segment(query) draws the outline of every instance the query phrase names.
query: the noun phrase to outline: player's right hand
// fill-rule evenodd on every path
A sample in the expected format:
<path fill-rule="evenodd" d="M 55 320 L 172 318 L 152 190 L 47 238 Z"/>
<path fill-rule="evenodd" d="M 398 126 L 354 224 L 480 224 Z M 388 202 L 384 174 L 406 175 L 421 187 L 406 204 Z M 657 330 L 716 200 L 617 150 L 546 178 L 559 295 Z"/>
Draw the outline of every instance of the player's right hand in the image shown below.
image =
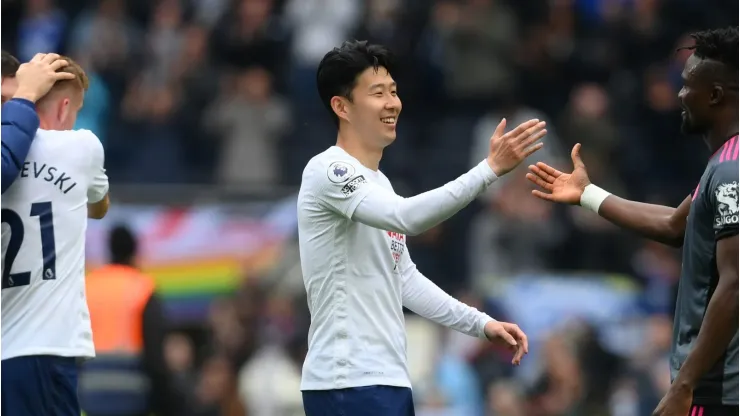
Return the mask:
<path fill-rule="evenodd" d="M 530 172 L 525 177 L 548 193 L 538 190 L 533 190 L 532 194 L 537 197 L 548 201 L 578 205 L 585 188 L 590 182 L 585 165 L 581 159 L 579 153 L 581 145 L 576 143 L 571 153 L 574 169 L 570 174 L 564 173 L 542 162 L 529 166 Z"/>
<path fill-rule="evenodd" d="M 521 124 L 511 131 L 504 134 L 506 123 L 506 119 L 502 119 L 490 140 L 489 154 L 487 161 L 494 173 L 499 177 L 511 171 L 530 155 L 540 149 L 544 145 L 539 141 L 547 132 L 545 129 L 546 122 L 533 119 Z"/>
<path fill-rule="evenodd" d="M 56 72 L 60 69 L 68 65 L 67 61 L 61 58 L 58 54 L 52 53 L 46 54 L 40 53 L 35 55 L 31 61 L 20 65 L 16 74 L 18 85 L 14 98 L 23 98 L 35 102 L 44 96 L 53 86 L 57 81 L 74 79 L 76 75 L 64 72 Z"/>

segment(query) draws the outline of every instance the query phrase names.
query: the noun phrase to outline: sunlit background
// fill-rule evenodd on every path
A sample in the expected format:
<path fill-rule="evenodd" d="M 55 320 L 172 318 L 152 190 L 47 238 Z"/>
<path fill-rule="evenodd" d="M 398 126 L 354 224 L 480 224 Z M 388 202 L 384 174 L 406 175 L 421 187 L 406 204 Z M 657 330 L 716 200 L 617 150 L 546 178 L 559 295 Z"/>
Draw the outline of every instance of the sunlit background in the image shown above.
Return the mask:
<path fill-rule="evenodd" d="M 568 169 L 570 148 L 579 141 L 593 182 L 623 197 L 675 205 L 695 188 L 709 153 L 700 139 L 681 136 L 676 96 L 686 52 L 675 53 L 677 47 L 690 45 L 689 31 L 738 24 L 738 2 L 734 0 L 2 0 L 2 46 L 24 62 L 38 52 L 63 51 L 83 65 L 92 80 L 77 127 L 93 130 L 104 144 L 113 205 L 106 220 L 90 222 L 87 239 L 89 268 L 107 262 L 106 239 L 110 227 L 125 223 L 137 233 L 140 244 L 139 265 L 156 279 L 159 293 L 165 298 L 171 329 L 162 348 L 186 416 L 302 416 L 299 383 L 309 321 L 297 250 L 295 193 L 307 160 L 334 143 L 336 132 L 315 91 L 315 70 L 323 54 L 346 39 L 367 39 L 390 46 L 402 63 L 396 78 L 404 105 L 397 141 L 385 152 L 381 167 L 401 195 L 408 196 L 442 185 L 470 168 L 485 156 L 487 141 L 502 116 L 513 126 L 534 116 L 550 123 L 544 149 L 532 157 Z M 507 353 L 407 314 L 409 353 L 418 415 L 573 416 L 639 416 L 649 414 L 669 385 L 667 360 L 675 286 L 680 270 L 680 252 L 628 235 L 582 209 L 551 205 L 533 198 L 522 169 L 512 172 L 468 208 L 440 226 L 408 241 L 419 269 L 448 292 L 500 319 L 517 322 L 530 336 L 531 352 L 520 369 L 511 368 Z"/>

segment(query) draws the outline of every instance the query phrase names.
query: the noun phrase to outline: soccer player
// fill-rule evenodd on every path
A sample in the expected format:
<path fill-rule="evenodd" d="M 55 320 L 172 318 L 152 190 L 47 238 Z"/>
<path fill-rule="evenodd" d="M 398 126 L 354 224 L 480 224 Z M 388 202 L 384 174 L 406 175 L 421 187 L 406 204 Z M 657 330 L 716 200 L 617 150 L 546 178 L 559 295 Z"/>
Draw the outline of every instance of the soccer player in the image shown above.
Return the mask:
<path fill-rule="evenodd" d="M 43 415 L 80 416 L 80 410 L 77 398 L 77 358 L 94 357 L 90 320 L 85 295 L 85 234 L 88 218 L 103 218 L 108 208 L 108 180 L 103 167 L 103 147 L 95 135 L 87 130 L 71 131 L 89 83 L 84 71 L 69 58 L 63 58 L 69 64 L 60 70 L 74 75 L 73 79 L 57 82 L 48 93 L 36 103 L 40 126 L 18 178 L 2 197 L 2 348 L 1 413 L 11 415 Z"/>
<path fill-rule="evenodd" d="M 62 59 L 56 54 L 38 54 L 28 63 L 21 66 L 17 59 L 7 52 L 2 51 L 2 90 L 0 95 L 2 99 L 2 175 L 0 179 L 3 194 L 9 188 L 18 176 L 22 164 L 25 160 L 34 137 L 39 126 L 39 120 L 35 110 L 34 103 L 46 94 L 56 81 L 74 78 L 73 74 L 55 71 L 67 65 L 66 61 Z"/>
<path fill-rule="evenodd" d="M 679 94 L 682 109 L 682 130 L 687 133 L 701 134 L 713 153 L 696 188 L 677 209 L 630 201 L 614 196 L 590 183 L 585 166 L 579 156 L 580 145 L 575 146 L 572 153 L 574 169 L 569 175 L 542 163 L 531 167 L 527 177 L 546 191 L 533 190 L 534 195 L 546 200 L 584 206 L 617 225 L 637 232 L 649 238 L 675 246 L 683 246 L 683 261 L 676 308 L 671 360 L 672 386 L 653 414 L 657 416 L 717 416 L 738 414 L 738 48 L 738 28 L 705 31 L 693 34 L 695 45 L 682 73 L 684 85 Z"/>
<path fill-rule="evenodd" d="M 410 198 L 403 198 L 395 193 L 388 179 L 378 168 L 383 150 L 395 140 L 397 124 L 402 106 L 393 77 L 394 59 L 386 48 L 364 42 L 347 42 L 326 54 L 318 67 L 317 80 L 319 95 L 338 127 L 337 144 L 311 159 L 304 170 L 298 198 L 299 248 L 311 319 L 308 354 L 303 367 L 301 388 L 307 416 L 361 415 L 414 415 L 411 387 L 407 365 L 403 307 L 440 324 L 470 335 L 509 347 L 514 353 L 512 363 L 518 365 L 528 348 L 526 336 L 516 325 L 497 321 L 449 296 L 417 270 L 406 247 L 406 235 L 417 235 L 442 222 L 467 205 L 489 186 L 542 146 L 538 141 L 545 135 L 544 123 L 532 119 L 504 135 L 505 121 L 500 123 L 491 140 L 490 155 L 470 171 L 444 186 Z"/>

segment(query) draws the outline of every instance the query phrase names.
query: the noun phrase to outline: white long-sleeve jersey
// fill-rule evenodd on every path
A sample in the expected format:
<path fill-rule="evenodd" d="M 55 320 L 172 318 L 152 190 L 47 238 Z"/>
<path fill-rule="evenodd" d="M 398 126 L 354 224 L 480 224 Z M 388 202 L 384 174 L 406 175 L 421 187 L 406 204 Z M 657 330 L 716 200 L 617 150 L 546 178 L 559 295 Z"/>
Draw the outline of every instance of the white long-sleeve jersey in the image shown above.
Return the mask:
<path fill-rule="evenodd" d="M 402 307 L 407 308 L 428 319 L 466 334 L 484 338 L 483 329 L 491 317 L 452 298 L 418 271 L 406 247 L 406 235 L 416 235 L 442 222 L 467 205 L 496 180 L 496 176 L 485 161 L 455 180 L 437 189 L 409 198 L 397 196 L 385 174 L 367 168 L 336 145 L 311 159 L 304 170 L 298 200 L 298 220 L 301 263 L 311 317 L 308 354 L 303 367 L 301 390 L 325 390 L 375 385 L 411 387 L 406 356 L 406 337 Z"/>

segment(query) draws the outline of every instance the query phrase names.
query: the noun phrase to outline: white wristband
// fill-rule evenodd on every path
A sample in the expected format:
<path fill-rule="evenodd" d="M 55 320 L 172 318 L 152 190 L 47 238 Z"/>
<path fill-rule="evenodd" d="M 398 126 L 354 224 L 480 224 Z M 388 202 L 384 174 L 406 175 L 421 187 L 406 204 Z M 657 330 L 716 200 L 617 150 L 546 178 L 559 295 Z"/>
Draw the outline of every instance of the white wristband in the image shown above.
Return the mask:
<path fill-rule="evenodd" d="M 581 206 L 593 212 L 598 214 L 600 206 L 607 197 L 611 194 L 603 189 L 595 185 L 590 184 L 585 187 L 584 191 L 581 196 L 580 203 Z"/>

